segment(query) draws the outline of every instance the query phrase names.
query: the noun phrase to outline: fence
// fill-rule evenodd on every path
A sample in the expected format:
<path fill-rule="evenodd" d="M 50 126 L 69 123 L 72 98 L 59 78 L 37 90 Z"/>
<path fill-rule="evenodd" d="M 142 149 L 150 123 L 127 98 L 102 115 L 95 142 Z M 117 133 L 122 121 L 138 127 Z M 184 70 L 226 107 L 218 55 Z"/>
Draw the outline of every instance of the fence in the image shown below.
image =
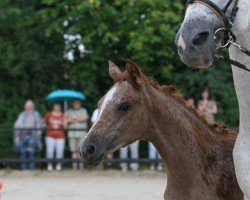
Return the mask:
<path fill-rule="evenodd" d="M 4 165 L 9 164 L 28 163 L 32 162 L 33 163 L 52 163 L 56 162 L 65 163 L 70 163 L 77 162 L 79 163 L 83 161 L 79 159 L 72 159 L 68 158 L 60 159 L 53 159 L 39 158 L 31 160 L 29 159 L 11 158 L 0 158 L 0 163 L 2 163 Z M 133 159 L 121 159 L 117 158 L 107 159 L 103 159 L 104 164 L 105 163 L 111 163 L 115 164 L 120 163 L 141 163 L 146 164 L 162 162 L 162 160 L 158 159 L 149 159 L 145 158 Z"/>
<path fill-rule="evenodd" d="M 37 158 L 31 160 L 29 159 L 13 158 L 10 157 L 6 158 L 4 157 L 0 157 L 0 163 L 4 166 L 9 166 L 18 164 L 23 163 L 32 163 L 43 164 L 60 162 L 61 163 L 71 163 L 75 162 L 79 163 L 83 161 L 79 159 L 64 158 L 62 159 L 57 159 Z M 130 159 L 108 158 L 104 158 L 103 161 L 104 164 L 110 164 L 131 163 L 149 164 L 156 163 L 160 163 L 163 161 L 160 159 L 150 159 L 146 158 Z M 28 132 L 37 131 L 48 131 L 46 130 L 55 131 L 88 131 L 85 129 L 74 129 L 70 128 L 66 129 L 56 129 L 36 128 L 31 128 L 33 129 L 27 128 L 21 128 L 15 129 L 11 127 L 0 127 L 0 134 L 6 134 L 16 132 L 21 132 L 30 131 Z"/>

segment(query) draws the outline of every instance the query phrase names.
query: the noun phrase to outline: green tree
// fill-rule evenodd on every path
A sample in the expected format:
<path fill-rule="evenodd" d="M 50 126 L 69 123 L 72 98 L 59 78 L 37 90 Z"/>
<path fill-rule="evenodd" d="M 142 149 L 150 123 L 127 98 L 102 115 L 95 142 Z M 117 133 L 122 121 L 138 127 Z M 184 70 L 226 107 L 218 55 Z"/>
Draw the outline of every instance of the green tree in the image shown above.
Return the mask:
<path fill-rule="evenodd" d="M 18 114 L 23 108 L 23 104 L 26 99 L 31 98 L 35 100 L 38 110 L 44 113 L 46 109 L 45 97 L 51 90 L 65 88 L 79 90 L 85 93 L 87 97 L 86 106 L 91 113 L 95 107 L 98 100 L 112 84 L 107 68 L 107 61 L 112 60 L 124 69 L 124 61 L 127 57 L 137 63 L 148 75 L 152 76 L 162 84 L 176 84 L 186 97 L 192 94 L 198 99 L 203 88 L 208 88 L 212 96 L 219 103 L 219 114 L 217 119 L 234 126 L 238 126 L 238 108 L 233 86 L 231 70 L 225 65 L 217 62 L 214 67 L 205 70 L 195 71 L 183 65 L 179 60 L 174 42 L 175 36 L 183 16 L 184 5 L 182 0 L 169 1 L 157 0 L 88 0 L 84 1 L 76 0 L 28 0 L 24 1 L 10 0 L 1 0 L 0 5 L 0 112 L 0 125 L 12 126 Z M 11 147 L 12 139 L 11 133 L 7 136 L 0 133 L 0 149 L 3 149 L 3 144 Z M 12 151 L 6 148 L 6 152 L 0 152 L 0 156 Z M 69 52 L 74 59 L 66 59 Z"/>

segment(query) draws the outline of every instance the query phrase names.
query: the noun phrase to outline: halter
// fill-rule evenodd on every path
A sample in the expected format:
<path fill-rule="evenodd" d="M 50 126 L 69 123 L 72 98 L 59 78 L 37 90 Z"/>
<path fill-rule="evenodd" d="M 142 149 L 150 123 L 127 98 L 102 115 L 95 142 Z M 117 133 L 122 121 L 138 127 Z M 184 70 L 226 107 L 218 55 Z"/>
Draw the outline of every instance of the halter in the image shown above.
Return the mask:
<path fill-rule="evenodd" d="M 249 51 L 241 46 L 239 44 L 235 43 L 236 39 L 236 37 L 233 32 L 232 29 L 239 8 L 238 6 L 239 0 L 235 0 L 232 10 L 229 16 L 226 15 L 227 12 L 229 7 L 230 7 L 233 2 L 233 0 L 229 0 L 225 7 L 223 9 L 219 8 L 216 4 L 209 0 L 188 0 L 186 4 L 186 9 L 191 4 L 198 3 L 203 5 L 207 7 L 215 13 L 223 23 L 224 27 L 219 29 L 215 31 L 214 35 L 214 39 L 215 41 L 218 36 L 219 31 L 224 31 L 224 38 L 222 38 L 225 42 L 225 44 L 221 46 L 215 43 L 217 47 L 217 50 L 228 48 L 232 45 L 237 47 L 240 51 L 249 56 L 250 56 L 250 51 Z M 243 69 L 247 71 L 250 71 L 246 66 L 241 63 L 237 61 L 226 58 L 217 54 L 216 53 L 216 58 L 223 61 L 231 64 L 239 68 Z"/>

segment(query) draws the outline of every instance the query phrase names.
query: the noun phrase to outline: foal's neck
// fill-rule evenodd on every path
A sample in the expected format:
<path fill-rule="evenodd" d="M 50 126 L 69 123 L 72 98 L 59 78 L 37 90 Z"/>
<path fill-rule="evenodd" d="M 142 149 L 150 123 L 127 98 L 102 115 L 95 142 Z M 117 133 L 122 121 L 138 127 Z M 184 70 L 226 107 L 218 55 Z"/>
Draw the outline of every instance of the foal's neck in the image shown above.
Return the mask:
<path fill-rule="evenodd" d="M 150 96 L 155 98 L 145 100 L 150 114 L 152 125 L 150 132 L 149 140 L 154 144 L 161 156 L 168 170 L 168 187 L 171 185 L 178 190 L 183 191 L 180 193 L 191 194 L 193 188 L 200 188 L 201 191 L 206 193 L 207 187 L 206 181 L 209 181 L 212 186 L 213 183 L 213 177 L 208 174 L 212 168 L 209 162 L 216 162 L 212 160 L 219 158 L 216 148 L 225 159 L 233 152 L 227 152 L 229 155 L 225 155 L 223 151 L 219 148 L 224 144 L 219 144 L 218 136 L 213 133 L 209 126 L 193 112 L 172 96 L 168 95 L 149 87 L 146 92 Z M 211 180 L 203 180 L 207 177 L 212 177 Z"/>
<path fill-rule="evenodd" d="M 151 88 L 152 89 L 146 92 L 151 94 L 155 97 L 153 101 L 149 100 L 150 101 L 149 112 L 151 116 L 153 124 L 153 128 L 150 139 L 154 144 L 160 153 L 170 171 L 180 169 L 180 177 L 190 175 L 186 172 L 190 170 L 190 174 L 198 173 L 197 170 L 193 170 L 195 166 L 196 168 L 201 161 L 200 157 L 202 153 L 201 150 L 201 145 L 205 144 L 205 141 L 201 141 L 205 134 L 209 135 L 212 134 L 207 132 L 211 131 L 208 126 L 184 105 L 171 96 L 158 91 Z M 186 171 L 182 175 L 181 171 Z"/>

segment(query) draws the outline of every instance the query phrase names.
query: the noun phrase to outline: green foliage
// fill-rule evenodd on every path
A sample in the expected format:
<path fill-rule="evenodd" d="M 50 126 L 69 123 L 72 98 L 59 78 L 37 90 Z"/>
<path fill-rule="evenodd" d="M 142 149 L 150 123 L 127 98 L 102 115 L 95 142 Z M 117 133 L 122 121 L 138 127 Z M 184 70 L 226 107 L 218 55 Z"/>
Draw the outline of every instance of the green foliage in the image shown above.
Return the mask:
<path fill-rule="evenodd" d="M 219 113 L 217 119 L 234 126 L 238 126 L 238 108 L 233 86 L 231 71 L 228 66 L 218 63 L 213 67 L 206 70 L 198 71 L 190 70 L 179 61 L 174 42 L 175 35 L 182 20 L 184 4 L 182 0 L 170 0 L 166 1 L 160 0 L 65 0 L 27 0 L 23 1 L 11 0 L 0 0 L 0 112 L 0 125 L 12 125 L 18 114 L 22 109 L 25 100 L 31 98 L 35 100 L 38 110 L 44 113 L 46 109 L 45 97 L 51 90 L 65 88 L 83 91 L 87 97 L 86 106 L 91 113 L 95 107 L 98 100 L 107 90 L 111 86 L 112 82 L 108 75 L 107 60 L 112 60 L 124 69 L 124 58 L 129 58 L 140 65 L 145 72 L 155 78 L 161 83 L 170 84 L 175 83 L 180 90 L 187 96 L 192 94 L 199 100 L 202 88 L 209 88 L 212 96 L 219 104 Z M 74 42 L 70 43 L 68 47 L 74 50 L 74 61 L 70 61 L 64 58 L 65 46 L 64 34 L 75 35 L 81 35 L 80 41 L 87 51 L 82 55 Z M 3 137 L 0 133 L 0 142 Z M 12 142 L 9 137 L 8 142 Z"/>

